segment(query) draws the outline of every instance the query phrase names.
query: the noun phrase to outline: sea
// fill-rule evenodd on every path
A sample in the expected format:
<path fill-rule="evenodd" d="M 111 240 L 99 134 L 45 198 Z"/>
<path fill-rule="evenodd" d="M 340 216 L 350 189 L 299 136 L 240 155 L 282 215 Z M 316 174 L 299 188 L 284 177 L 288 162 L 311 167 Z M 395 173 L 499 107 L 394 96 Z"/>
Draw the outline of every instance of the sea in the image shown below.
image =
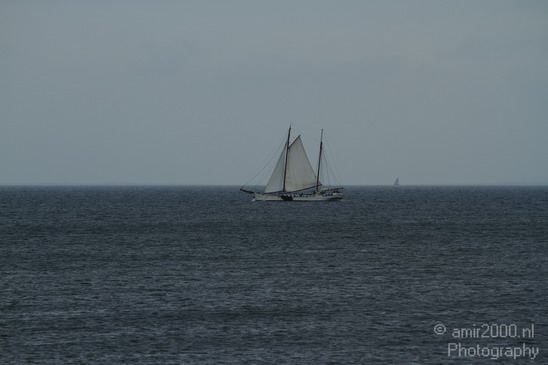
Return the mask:
<path fill-rule="evenodd" d="M 93 186 L 0 187 L 0 364 L 464 364 L 548 364 L 548 187 L 522 186 L 346 186 L 344 200 L 336 202 L 254 202 L 236 187 L 170 186 Z"/>

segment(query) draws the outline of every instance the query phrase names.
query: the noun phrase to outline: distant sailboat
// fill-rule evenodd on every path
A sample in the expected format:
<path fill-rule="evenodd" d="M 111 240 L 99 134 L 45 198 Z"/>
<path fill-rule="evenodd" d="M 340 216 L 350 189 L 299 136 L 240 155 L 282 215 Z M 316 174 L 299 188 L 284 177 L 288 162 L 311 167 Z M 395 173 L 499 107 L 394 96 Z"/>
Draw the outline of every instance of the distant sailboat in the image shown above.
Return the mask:
<path fill-rule="evenodd" d="M 287 141 L 270 178 L 263 192 L 254 191 L 242 188 L 239 190 L 254 195 L 254 201 L 318 201 L 339 200 L 343 198 L 342 187 L 330 188 L 323 188 L 319 178 L 320 170 L 322 166 L 323 130 L 322 130 L 319 149 L 319 156 L 317 172 L 315 173 L 306 154 L 300 135 L 290 144 L 291 132 L 291 126 L 288 132 Z"/>
<path fill-rule="evenodd" d="M 399 177 L 397 177 L 394 183 L 395 188 L 396 187 L 400 185 L 399 181 Z"/>

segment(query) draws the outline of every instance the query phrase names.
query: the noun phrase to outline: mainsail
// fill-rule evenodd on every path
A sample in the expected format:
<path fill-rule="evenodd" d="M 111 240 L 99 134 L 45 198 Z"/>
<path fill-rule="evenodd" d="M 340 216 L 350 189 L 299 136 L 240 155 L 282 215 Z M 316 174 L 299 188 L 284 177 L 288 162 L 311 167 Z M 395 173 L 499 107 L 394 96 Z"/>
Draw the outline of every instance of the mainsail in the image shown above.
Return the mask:
<path fill-rule="evenodd" d="M 284 148 L 265 189 L 265 193 L 282 192 L 293 192 L 310 188 L 315 187 L 317 183 L 317 178 L 315 173 L 306 154 L 302 141 L 299 135 L 288 148 Z M 284 179 L 285 181 L 285 190 L 284 187 Z"/>

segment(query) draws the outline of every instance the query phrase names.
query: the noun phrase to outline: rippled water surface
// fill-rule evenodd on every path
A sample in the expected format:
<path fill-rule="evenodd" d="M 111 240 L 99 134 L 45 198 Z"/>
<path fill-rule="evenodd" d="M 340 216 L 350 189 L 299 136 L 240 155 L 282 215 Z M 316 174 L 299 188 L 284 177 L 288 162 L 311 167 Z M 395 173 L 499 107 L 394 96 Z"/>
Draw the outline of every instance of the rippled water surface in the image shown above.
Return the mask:
<path fill-rule="evenodd" d="M 537 346 L 540 351 L 534 363 L 548 363 L 548 187 L 349 187 L 344 201 L 327 203 L 252 202 L 235 187 L 2 187 L 0 191 L 0 364 L 40 363 L 233 363 L 362 364 L 491 363 L 490 358 L 448 356 L 448 344 L 459 342 L 468 347 Z M 534 325 L 534 334 L 526 338 L 511 333 L 503 338 L 455 338 L 453 328 L 480 327 L 484 324 L 514 324 L 521 336 L 523 328 Z M 497 363 L 531 363 L 528 358 L 512 359 L 500 357 Z M 448 331 L 438 336 L 433 331 L 441 323 Z"/>

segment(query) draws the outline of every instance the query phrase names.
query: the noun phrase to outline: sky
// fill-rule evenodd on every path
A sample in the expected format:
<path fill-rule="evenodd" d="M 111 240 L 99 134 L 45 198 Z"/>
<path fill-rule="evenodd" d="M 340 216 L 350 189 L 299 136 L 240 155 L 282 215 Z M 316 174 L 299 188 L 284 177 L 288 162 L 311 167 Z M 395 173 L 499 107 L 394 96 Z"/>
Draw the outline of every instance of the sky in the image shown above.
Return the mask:
<path fill-rule="evenodd" d="M 313 165 L 320 131 L 323 127 L 334 171 L 343 185 L 391 185 L 398 175 L 402 185 L 504 184 L 548 184 L 548 1 L 463 0 L 459 1 L 394 0 L 342 1 L 147 1 L 141 0 L 91 1 L 30 1 L 1 0 L 0 5 L 0 184 L 105 184 L 242 185 L 255 175 L 285 138 L 289 124 L 302 135 Z"/>

